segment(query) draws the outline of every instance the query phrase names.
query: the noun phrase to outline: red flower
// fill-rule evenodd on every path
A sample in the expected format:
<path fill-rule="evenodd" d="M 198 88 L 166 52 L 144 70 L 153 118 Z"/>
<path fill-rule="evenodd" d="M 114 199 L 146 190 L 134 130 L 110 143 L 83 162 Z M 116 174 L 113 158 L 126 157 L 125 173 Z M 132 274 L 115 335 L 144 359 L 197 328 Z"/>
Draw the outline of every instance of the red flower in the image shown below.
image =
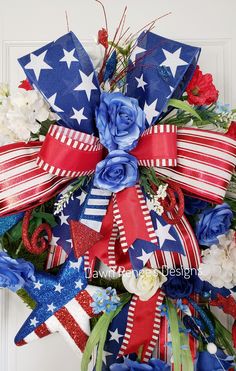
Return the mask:
<path fill-rule="evenodd" d="M 33 89 L 28 80 L 26 79 L 20 82 L 22 83 L 17 87 L 20 88 L 24 89 L 28 91 L 29 90 L 33 90 Z"/>
<path fill-rule="evenodd" d="M 102 29 L 98 31 L 98 43 L 104 46 L 106 50 L 108 47 L 108 34 L 106 29 L 102 28 Z"/>
<path fill-rule="evenodd" d="M 190 104 L 197 105 L 209 105 L 216 102 L 217 101 L 219 92 L 216 89 L 213 83 L 213 79 L 211 74 L 207 73 L 208 74 L 203 74 L 201 70 L 200 71 L 199 66 L 198 65 L 191 80 L 186 89 L 186 90 L 188 97 L 187 99 Z"/>

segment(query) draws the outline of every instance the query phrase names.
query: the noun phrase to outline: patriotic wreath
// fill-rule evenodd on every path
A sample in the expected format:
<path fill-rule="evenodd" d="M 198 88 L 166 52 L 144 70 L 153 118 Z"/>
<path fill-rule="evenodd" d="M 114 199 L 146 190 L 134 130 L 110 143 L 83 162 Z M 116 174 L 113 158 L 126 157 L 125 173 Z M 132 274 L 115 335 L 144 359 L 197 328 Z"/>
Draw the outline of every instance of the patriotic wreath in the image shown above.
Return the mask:
<path fill-rule="evenodd" d="M 236 324 L 229 332 L 214 314 L 211 308 L 217 306 L 234 319 L 236 318 L 236 303 L 234 296 L 236 285 L 235 191 L 236 137 L 236 111 L 218 102 L 218 94 L 210 74 L 203 74 L 197 64 L 201 49 L 153 34 L 154 21 L 136 34 L 128 34 L 129 28 L 125 28 L 126 8 L 114 37 L 110 40 L 107 26 L 98 32 L 98 41 L 93 50 L 87 51 L 72 32 L 19 59 L 27 78 L 15 93 L 10 93 L 7 85 L 1 85 L 0 106 L 1 145 L 0 150 L 0 225 L 1 239 L 0 266 L 0 285 L 17 293 L 33 310 L 16 336 L 15 343 L 20 346 L 59 331 L 79 355 L 81 370 L 172 370 L 228 370 L 234 367 L 236 336 Z"/>

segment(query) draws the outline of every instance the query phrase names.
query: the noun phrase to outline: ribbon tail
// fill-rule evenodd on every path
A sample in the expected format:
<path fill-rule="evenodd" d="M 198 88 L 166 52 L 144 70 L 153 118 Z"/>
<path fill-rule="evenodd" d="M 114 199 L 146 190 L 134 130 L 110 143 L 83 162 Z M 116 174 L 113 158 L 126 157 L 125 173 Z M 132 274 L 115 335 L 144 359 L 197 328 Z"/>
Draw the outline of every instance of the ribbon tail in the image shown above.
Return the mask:
<path fill-rule="evenodd" d="M 43 143 L 37 142 L 23 143 L 10 144 L 0 148 L 0 216 L 9 215 L 21 211 L 33 208 L 45 202 L 61 191 L 64 187 L 65 183 L 68 182 L 68 178 L 59 177 L 48 173 L 36 165 L 36 159 Z"/>
<path fill-rule="evenodd" d="M 157 238 L 153 227 L 149 210 L 144 196 L 140 185 L 138 183 L 136 186 L 124 189 L 124 190 L 114 195 L 114 217 L 119 230 L 120 239 L 121 247 L 123 252 L 127 252 L 129 248 L 133 243 L 137 239 L 143 240 L 157 245 Z"/>
<path fill-rule="evenodd" d="M 130 304 L 128 312 L 126 329 L 122 344 L 120 349 L 119 356 L 123 356 L 127 354 L 136 353 L 140 352 L 140 346 L 142 346 L 142 353 L 141 360 L 144 362 L 148 362 L 152 355 L 155 346 L 158 340 L 160 332 L 161 316 L 160 305 L 162 304 L 164 297 L 164 293 L 159 289 L 156 294 L 146 302 L 147 301 L 141 301 L 135 294 L 133 297 Z"/>

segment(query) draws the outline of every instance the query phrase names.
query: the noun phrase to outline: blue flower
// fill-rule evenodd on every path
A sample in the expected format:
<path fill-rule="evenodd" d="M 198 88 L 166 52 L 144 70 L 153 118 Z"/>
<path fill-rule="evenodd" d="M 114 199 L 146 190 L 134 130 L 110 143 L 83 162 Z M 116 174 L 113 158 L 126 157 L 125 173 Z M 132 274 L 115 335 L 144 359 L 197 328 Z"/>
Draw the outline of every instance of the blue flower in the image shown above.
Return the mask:
<path fill-rule="evenodd" d="M 167 296 L 173 299 L 178 299 L 185 298 L 189 296 L 190 296 L 194 289 L 194 281 L 192 277 L 187 279 L 183 276 L 179 275 L 169 275 L 167 280 L 163 285 L 163 289 L 164 289 Z"/>
<path fill-rule="evenodd" d="M 223 104 L 219 102 L 218 101 L 214 110 L 215 112 L 219 114 L 224 113 L 229 113 L 230 111 L 230 105 L 228 104 Z"/>
<path fill-rule="evenodd" d="M 109 153 L 107 157 L 102 161 L 98 163 L 95 172 L 94 183 L 97 187 L 102 189 L 106 189 L 112 192 L 119 192 L 125 188 L 130 187 L 135 185 L 138 179 L 138 163 L 135 157 L 121 150 L 116 150 Z"/>
<path fill-rule="evenodd" d="M 7 288 L 15 292 L 22 288 L 26 284 L 30 281 L 35 281 L 34 272 L 34 266 L 29 262 L 27 262 L 23 259 L 13 259 L 9 257 L 7 253 L 0 251 L 0 287 Z"/>
<path fill-rule="evenodd" d="M 100 288 L 96 290 L 92 297 L 93 299 L 93 303 L 92 301 L 91 306 L 93 309 L 94 314 L 98 314 L 102 312 L 111 313 L 109 312 L 115 311 L 120 303 L 120 299 L 117 295 L 117 294 L 116 290 L 110 287 L 109 287 L 105 289 Z"/>
<path fill-rule="evenodd" d="M 125 358 L 123 363 L 116 363 L 110 366 L 110 370 L 113 371 L 128 371 L 126 370 L 134 371 L 138 370 L 157 371 L 170 371 L 171 369 L 169 365 L 162 361 L 158 359 L 150 359 L 150 360 L 148 364 L 142 363 L 136 362 L 138 361 L 133 361 L 127 358 Z"/>
<path fill-rule="evenodd" d="M 209 205 L 209 203 L 205 201 L 195 198 L 189 196 L 185 196 L 185 213 L 189 215 L 192 215 L 200 213 L 202 210 L 206 209 Z"/>
<path fill-rule="evenodd" d="M 164 317 L 164 315 L 167 319 L 168 317 L 168 312 L 167 305 L 163 304 L 161 304 L 158 308 L 160 311 L 161 312 L 160 315 Z"/>
<path fill-rule="evenodd" d="M 99 133 L 101 143 L 110 151 L 115 150 L 122 150 L 129 151 L 136 147 L 139 138 L 145 128 L 145 113 L 139 106 L 137 99 L 125 96 L 121 92 L 105 93 L 105 92 L 101 94 L 100 104 L 96 111 L 96 122 Z"/>
<path fill-rule="evenodd" d="M 197 365 L 196 369 L 199 371 L 217 371 L 228 370 L 234 366 L 233 361 L 234 361 L 234 357 L 228 356 L 220 349 L 218 349 L 216 355 L 215 354 L 211 354 L 207 351 L 199 352 L 198 356 Z"/>
<path fill-rule="evenodd" d="M 213 244 L 218 243 L 217 237 L 226 233 L 229 231 L 232 221 L 233 217 L 233 213 L 228 204 L 224 203 L 213 208 L 204 210 L 200 215 L 200 218 L 196 225 L 196 230 L 195 230 L 198 241 L 201 245 L 210 246 Z"/>

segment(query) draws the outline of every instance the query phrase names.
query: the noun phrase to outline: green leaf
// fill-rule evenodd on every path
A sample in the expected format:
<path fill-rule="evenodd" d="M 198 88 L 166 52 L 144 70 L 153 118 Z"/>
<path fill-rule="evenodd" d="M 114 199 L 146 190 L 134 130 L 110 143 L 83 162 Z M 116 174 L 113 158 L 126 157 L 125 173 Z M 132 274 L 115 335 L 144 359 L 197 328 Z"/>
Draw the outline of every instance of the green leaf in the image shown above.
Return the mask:
<path fill-rule="evenodd" d="M 171 337 L 172 343 L 172 347 L 174 362 L 174 367 L 175 371 L 181 371 L 181 359 L 180 355 L 181 345 L 180 335 L 178 323 L 178 317 L 176 309 L 172 303 L 170 299 L 166 299 L 166 304 L 167 304 L 169 320 Z"/>
<path fill-rule="evenodd" d="M 113 319 L 118 315 L 124 306 L 126 304 L 130 301 L 131 297 L 130 293 L 125 293 L 120 296 L 121 300 L 119 307 L 114 312 L 108 313 L 104 313 L 99 319 L 92 331 L 87 342 L 84 352 L 81 365 L 81 371 L 87 371 L 94 350 L 98 347 L 97 357 L 96 362 L 96 371 L 102 371 L 102 360 L 104 345 L 106 340 L 108 328 Z"/>
<path fill-rule="evenodd" d="M 183 332 L 180 334 L 181 348 L 181 355 L 182 371 L 193 371 L 194 369 L 194 367 L 191 353 L 189 345 L 189 336 Z M 184 326 L 180 326 L 183 328 L 184 330 Z"/>
<path fill-rule="evenodd" d="M 33 213 L 33 217 L 37 218 L 38 219 L 42 219 L 40 220 L 44 219 L 47 223 L 51 225 L 51 227 L 55 227 L 53 226 L 57 225 L 54 215 L 49 213 L 43 212 L 38 211 L 40 212 L 38 212 L 34 211 Z"/>
<path fill-rule="evenodd" d="M 194 108 L 193 108 L 187 103 L 177 99 L 170 99 L 168 102 L 168 106 L 172 106 L 173 107 L 189 113 L 193 116 L 197 118 L 198 118 L 198 120 L 202 121 L 201 117 L 198 114 L 195 110 Z"/>

